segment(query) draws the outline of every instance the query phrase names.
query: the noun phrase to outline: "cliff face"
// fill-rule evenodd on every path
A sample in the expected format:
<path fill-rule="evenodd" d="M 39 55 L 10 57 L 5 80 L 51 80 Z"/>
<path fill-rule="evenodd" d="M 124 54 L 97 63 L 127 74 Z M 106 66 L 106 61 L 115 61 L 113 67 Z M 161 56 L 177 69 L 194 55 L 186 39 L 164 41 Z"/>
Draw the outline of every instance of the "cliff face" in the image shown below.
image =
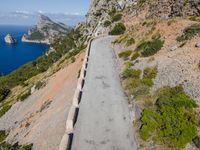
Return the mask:
<path fill-rule="evenodd" d="M 87 33 L 89 35 L 96 35 L 104 33 L 106 33 L 109 29 L 104 27 L 104 25 L 103 25 L 106 20 L 110 20 L 110 17 L 109 12 L 113 11 L 111 10 L 113 9 L 117 9 L 115 10 L 119 11 L 123 10 L 126 7 L 136 2 L 134 1 L 136 0 L 91 0 L 91 2 L 89 10 L 87 16 L 86 15 Z"/>
<path fill-rule="evenodd" d="M 37 25 L 35 26 L 29 31 L 27 36 L 24 36 L 23 35 L 23 40 L 35 41 L 42 42 L 40 41 L 45 41 L 49 43 L 51 43 L 54 39 L 64 35 L 71 30 L 71 28 L 61 23 L 57 23 L 53 21 L 49 18 L 46 16 L 42 15 L 41 14 Z M 25 39 L 24 39 L 25 37 L 27 38 Z"/>

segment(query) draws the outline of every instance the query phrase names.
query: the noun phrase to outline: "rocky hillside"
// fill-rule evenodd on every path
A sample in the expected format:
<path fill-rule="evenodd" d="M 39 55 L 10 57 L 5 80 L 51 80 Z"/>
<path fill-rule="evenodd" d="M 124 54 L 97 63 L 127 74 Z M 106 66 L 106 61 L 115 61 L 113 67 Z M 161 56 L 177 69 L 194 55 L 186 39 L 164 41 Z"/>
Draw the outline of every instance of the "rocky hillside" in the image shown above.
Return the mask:
<path fill-rule="evenodd" d="M 149 13 L 148 17 L 153 18 L 160 18 L 167 19 L 172 17 L 176 17 L 183 16 L 183 17 L 188 16 L 199 16 L 200 14 L 200 1 L 194 0 L 180 0 L 174 1 L 176 0 L 155 0 L 157 1 L 153 1 L 148 4 L 150 6 L 149 9 Z"/>
<path fill-rule="evenodd" d="M 135 0 L 92 0 L 91 3 L 89 10 L 86 17 L 87 18 L 86 22 L 87 26 L 86 34 L 91 35 L 96 35 L 104 33 L 107 33 L 109 30 L 109 26 L 105 26 L 105 22 L 110 22 L 109 25 L 112 23 L 110 21 L 113 16 L 115 12 L 113 11 L 120 11 L 129 6 L 135 3 Z"/>
<path fill-rule="evenodd" d="M 84 49 L 86 48 L 85 41 L 86 38 L 81 35 L 78 27 L 77 29 L 73 29 L 63 37 L 55 40 L 51 45 L 52 49 L 35 60 L 24 65 L 7 75 L 0 77 L 0 149 L 13 149 L 20 150 L 18 149 L 29 150 L 33 149 L 42 150 L 53 150 L 58 149 L 61 139 L 65 130 L 66 117 L 72 102 L 73 95 L 76 88 L 78 78 L 77 78 L 84 56 Z"/>
<path fill-rule="evenodd" d="M 24 35 L 22 39 L 24 41 L 36 41 L 41 42 L 52 43 L 52 41 L 56 38 L 66 35 L 71 29 L 72 28 L 61 23 L 57 23 L 53 21 L 49 18 L 46 16 L 42 15 L 41 14 L 37 25 L 32 28 L 28 33 L 28 35 Z"/>
<path fill-rule="evenodd" d="M 87 34 L 95 36 L 103 34 L 120 35 L 115 42 L 115 51 L 118 58 L 121 71 L 122 86 L 129 97 L 130 109 L 133 114 L 134 127 L 137 132 L 138 143 L 141 149 L 200 149 L 199 117 L 200 111 L 199 107 L 200 103 L 200 88 L 199 84 L 200 74 L 200 52 L 200 1 L 194 0 L 154 0 L 120 1 L 114 0 L 110 1 L 104 0 L 93 0 L 87 15 L 87 20 L 86 24 L 88 28 Z"/>
<path fill-rule="evenodd" d="M 91 4 L 89 10 L 87 14 L 87 18 L 86 23 L 87 27 L 85 33 L 85 34 L 92 35 L 97 35 L 105 33 L 105 34 L 109 32 L 111 30 L 118 20 L 117 21 L 113 21 L 113 17 L 115 17 L 116 13 L 128 14 L 133 16 L 138 15 L 139 15 L 145 11 L 144 18 L 147 19 L 153 18 L 162 19 L 168 19 L 173 17 L 188 16 L 199 16 L 200 14 L 200 1 L 192 0 L 185 1 L 183 0 L 152 0 L 148 1 L 144 0 L 91 0 Z"/>

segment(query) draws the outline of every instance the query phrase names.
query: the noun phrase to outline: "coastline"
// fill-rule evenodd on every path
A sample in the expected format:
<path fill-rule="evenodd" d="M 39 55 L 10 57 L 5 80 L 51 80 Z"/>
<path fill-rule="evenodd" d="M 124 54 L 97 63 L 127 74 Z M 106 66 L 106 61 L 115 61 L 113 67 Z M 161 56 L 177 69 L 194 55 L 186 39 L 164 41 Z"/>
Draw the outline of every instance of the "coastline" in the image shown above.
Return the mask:
<path fill-rule="evenodd" d="M 49 40 L 40 40 L 42 41 L 38 40 L 32 40 L 22 39 L 21 41 L 25 43 L 32 43 L 41 44 L 45 44 L 50 45 L 50 44 Z"/>

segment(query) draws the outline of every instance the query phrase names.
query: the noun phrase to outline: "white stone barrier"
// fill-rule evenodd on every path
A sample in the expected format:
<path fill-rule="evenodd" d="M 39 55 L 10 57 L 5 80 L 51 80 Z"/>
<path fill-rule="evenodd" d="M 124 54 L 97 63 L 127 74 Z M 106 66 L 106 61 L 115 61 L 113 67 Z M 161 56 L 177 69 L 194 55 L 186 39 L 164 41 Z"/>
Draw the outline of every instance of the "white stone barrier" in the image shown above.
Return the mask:
<path fill-rule="evenodd" d="M 73 136 L 74 126 L 77 120 L 79 111 L 79 104 L 81 100 L 82 94 L 82 90 L 84 86 L 85 82 L 85 75 L 86 77 L 88 63 L 90 51 L 92 41 L 94 40 L 92 39 L 91 38 L 87 47 L 86 52 L 81 69 L 80 75 L 77 83 L 77 87 L 75 91 L 72 103 L 72 106 L 70 108 L 67 119 L 66 124 L 66 130 L 64 135 L 63 136 L 59 146 L 59 150 L 71 150 L 71 148 L 73 140 Z"/>
<path fill-rule="evenodd" d="M 67 133 L 65 133 L 64 136 L 63 136 L 59 146 L 59 150 L 67 150 L 69 143 L 68 144 L 69 140 L 69 134 Z"/>

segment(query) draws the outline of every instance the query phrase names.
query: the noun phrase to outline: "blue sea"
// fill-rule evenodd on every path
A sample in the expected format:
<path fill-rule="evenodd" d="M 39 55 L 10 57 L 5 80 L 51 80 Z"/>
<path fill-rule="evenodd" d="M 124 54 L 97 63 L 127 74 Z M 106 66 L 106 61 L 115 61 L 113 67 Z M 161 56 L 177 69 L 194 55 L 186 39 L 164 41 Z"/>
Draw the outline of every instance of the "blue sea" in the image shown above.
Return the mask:
<path fill-rule="evenodd" d="M 23 35 L 23 34 L 28 32 L 28 30 L 32 27 L 26 26 L 10 26 L 6 25 L 8 26 L 0 26 L 0 75 L 5 75 L 13 71 L 21 66 L 26 63 L 30 61 L 32 61 L 36 59 L 47 51 L 49 47 L 49 45 L 43 44 L 25 43 L 21 42 L 21 38 Z M 4 40 L 4 38 L 7 34 L 11 34 L 17 41 L 17 43 L 13 44 L 6 44 Z"/>

